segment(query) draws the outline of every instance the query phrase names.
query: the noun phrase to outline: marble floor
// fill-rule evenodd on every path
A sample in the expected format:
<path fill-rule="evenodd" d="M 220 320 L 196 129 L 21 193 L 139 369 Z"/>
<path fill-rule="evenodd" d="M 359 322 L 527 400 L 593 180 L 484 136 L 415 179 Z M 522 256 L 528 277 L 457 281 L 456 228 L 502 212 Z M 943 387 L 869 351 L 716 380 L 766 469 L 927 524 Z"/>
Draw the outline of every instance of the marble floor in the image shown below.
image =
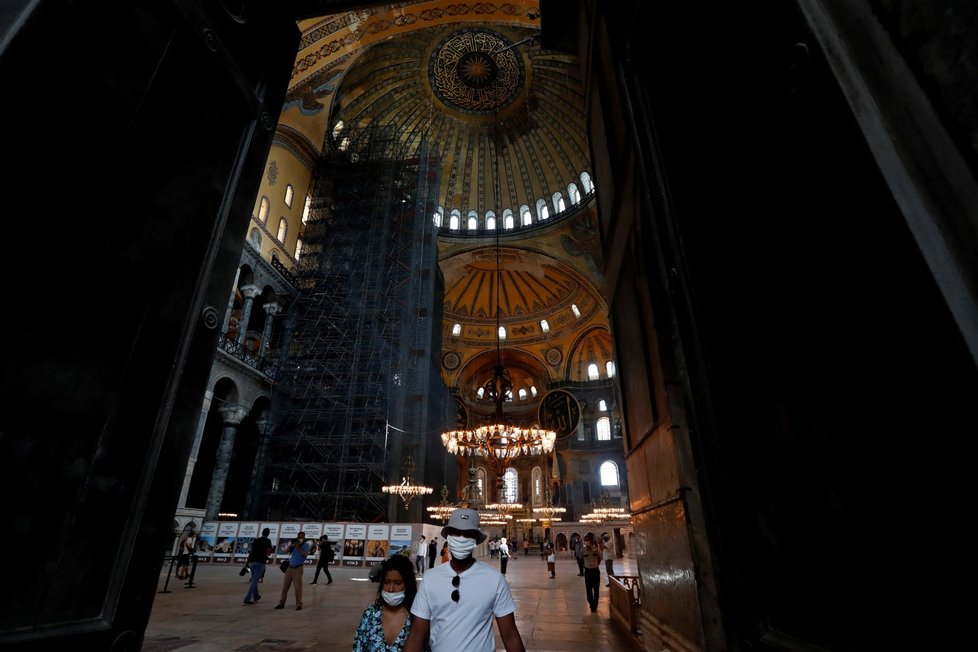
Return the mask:
<path fill-rule="evenodd" d="M 261 588 L 263 599 L 252 605 L 242 604 L 249 578 L 238 576 L 239 566 L 201 564 L 197 569 L 193 587 L 167 576 L 168 567 L 164 567 L 142 649 L 146 652 L 259 652 L 351 650 L 356 627 L 364 608 L 376 598 L 377 584 L 369 581 L 366 568 L 331 568 L 334 583 L 327 585 L 323 576 L 312 586 L 313 568 L 305 568 L 302 611 L 296 611 L 292 592 L 285 610 L 273 610 L 280 594 L 283 576 L 275 565 L 270 565 Z M 609 618 L 607 579 L 603 567 L 599 611 L 591 614 L 585 598 L 584 582 L 573 559 L 558 559 L 556 577 L 552 581 L 539 554 L 509 561 L 507 575 L 517 606 L 516 621 L 528 652 L 564 652 L 580 650 L 606 652 L 632 649 L 626 639 L 620 636 Z M 617 574 L 636 575 L 635 565 L 628 556 L 614 561 Z M 497 650 L 504 650 L 497 634 Z M 484 560 L 498 567 L 498 560 Z"/>

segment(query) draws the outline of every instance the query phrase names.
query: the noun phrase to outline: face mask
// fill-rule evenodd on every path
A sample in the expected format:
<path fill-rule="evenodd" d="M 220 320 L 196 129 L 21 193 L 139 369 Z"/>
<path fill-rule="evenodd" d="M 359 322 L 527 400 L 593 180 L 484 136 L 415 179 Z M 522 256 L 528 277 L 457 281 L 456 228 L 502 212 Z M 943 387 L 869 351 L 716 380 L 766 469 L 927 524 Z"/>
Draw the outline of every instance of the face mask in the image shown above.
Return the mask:
<path fill-rule="evenodd" d="M 382 597 L 385 603 L 393 607 L 400 605 L 403 601 L 405 596 L 405 591 L 393 592 L 382 591 Z"/>
<path fill-rule="evenodd" d="M 447 538 L 449 549 L 453 557 L 459 559 L 463 559 L 470 556 L 472 552 L 477 545 L 475 539 L 467 537 L 449 535 Z"/>

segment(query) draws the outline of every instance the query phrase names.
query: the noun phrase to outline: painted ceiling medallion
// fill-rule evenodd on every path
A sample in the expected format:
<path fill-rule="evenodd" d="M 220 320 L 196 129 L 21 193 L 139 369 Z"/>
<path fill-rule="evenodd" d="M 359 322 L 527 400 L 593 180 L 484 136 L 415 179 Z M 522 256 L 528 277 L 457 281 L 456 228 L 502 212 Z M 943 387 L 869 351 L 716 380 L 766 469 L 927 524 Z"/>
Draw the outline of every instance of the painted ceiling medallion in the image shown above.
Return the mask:
<path fill-rule="evenodd" d="M 502 50 L 512 43 L 502 35 L 485 29 L 475 30 L 470 29 L 453 32 L 434 49 L 429 64 L 429 72 L 433 90 L 440 100 L 453 109 L 468 114 L 489 114 L 505 108 L 516 98 L 524 76 L 523 61 L 514 49 Z"/>

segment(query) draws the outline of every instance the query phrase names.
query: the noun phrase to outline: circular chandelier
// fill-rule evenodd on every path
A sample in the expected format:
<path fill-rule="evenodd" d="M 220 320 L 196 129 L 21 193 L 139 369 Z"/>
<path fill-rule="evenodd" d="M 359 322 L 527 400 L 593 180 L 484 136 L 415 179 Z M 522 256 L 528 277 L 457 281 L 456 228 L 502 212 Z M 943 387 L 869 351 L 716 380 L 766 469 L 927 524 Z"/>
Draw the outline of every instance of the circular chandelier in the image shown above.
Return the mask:
<path fill-rule="evenodd" d="M 532 509 L 534 516 L 542 521 L 561 521 L 562 519 L 556 515 L 566 513 L 567 508 L 553 505 L 549 485 L 546 486 L 545 499 L 544 505 Z"/>
<path fill-rule="evenodd" d="M 490 423 L 473 429 L 447 431 L 441 434 L 442 443 L 451 454 L 467 457 L 482 457 L 495 473 L 499 483 L 506 469 L 515 459 L 523 456 L 547 454 L 553 451 L 557 436 L 555 431 L 536 427 L 524 428 L 512 425 L 503 411 L 503 403 L 507 396 L 512 396 L 512 383 L 509 375 L 503 365 L 499 345 L 498 310 L 497 306 L 497 359 L 492 378 L 484 385 L 484 395 L 495 403 L 495 413 Z"/>
<path fill-rule="evenodd" d="M 384 486 L 381 488 L 382 492 L 400 496 L 404 504 L 406 510 L 415 496 L 430 494 L 433 492 L 433 488 L 428 486 L 411 484 L 409 480 L 412 474 L 414 467 L 413 459 L 408 455 L 403 465 L 405 473 L 400 484 Z"/>
<path fill-rule="evenodd" d="M 492 503 L 484 505 L 484 509 L 503 513 L 507 513 L 516 511 L 520 511 L 524 509 L 524 505 L 522 503 L 508 502 L 504 502 L 500 503 Z"/>
<path fill-rule="evenodd" d="M 616 507 L 600 507 L 598 508 L 593 508 L 591 512 L 582 515 L 579 520 L 582 522 L 597 523 L 602 523 L 606 521 L 628 520 L 632 515 L 624 508 Z"/>
<path fill-rule="evenodd" d="M 427 507 L 426 510 L 431 518 L 439 520 L 443 522 L 447 521 L 450 516 L 451 512 L 455 510 L 457 506 L 448 502 L 449 489 L 444 484 L 440 490 L 441 502 L 437 505 Z"/>

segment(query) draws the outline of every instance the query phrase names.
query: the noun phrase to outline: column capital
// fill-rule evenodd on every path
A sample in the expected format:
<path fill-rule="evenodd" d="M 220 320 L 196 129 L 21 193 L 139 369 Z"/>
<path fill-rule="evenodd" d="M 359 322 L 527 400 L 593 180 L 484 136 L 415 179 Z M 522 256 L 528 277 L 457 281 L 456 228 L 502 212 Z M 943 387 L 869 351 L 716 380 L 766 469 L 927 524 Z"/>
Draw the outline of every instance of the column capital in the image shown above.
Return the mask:
<path fill-rule="evenodd" d="M 225 425 L 239 425 L 244 418 L 248 415 L 248 410 L 242 407 L 235 405 L 226 405 L 218 409 L 221 414 Z"/>
<path fill-rule="evenodd" d="M 264 304 L 262 307 L 268 315 L 275 315 L 279 313 L 282 308 L 281 304 L 277 302 L 272 302 Z"/>
<path fill-rule="evenodd" d="M 271 418 L 258 418 L 255 423 L 258 430 L 261 434 L 265 435 L 271 433 L 275 426 L 275 421 Z"/>
<path fill-rule="evenodd" d="M 251 299 L 255 298 L 261 294 L 261 290 L 258 286 L 251 284 L 247 285 L 244 285 L 239 288 L 242 293 L 246 298 Z"/>

